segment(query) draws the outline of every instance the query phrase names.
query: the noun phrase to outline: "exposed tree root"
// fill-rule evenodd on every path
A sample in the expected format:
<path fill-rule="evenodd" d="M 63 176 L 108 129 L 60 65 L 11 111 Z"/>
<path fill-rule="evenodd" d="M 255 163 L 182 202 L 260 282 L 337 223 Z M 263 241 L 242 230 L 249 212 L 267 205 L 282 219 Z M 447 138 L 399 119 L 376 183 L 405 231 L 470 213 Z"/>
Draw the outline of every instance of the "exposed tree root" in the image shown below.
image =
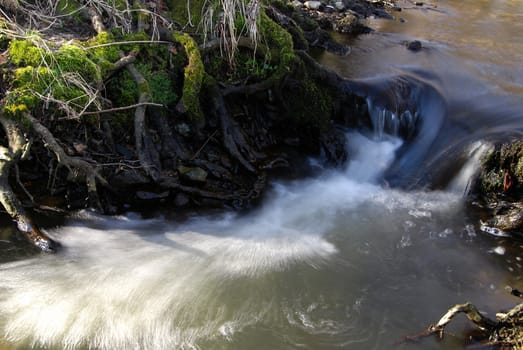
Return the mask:
<path fill-rule="evenodd" d="M 66 167 L 75 178 L 85 179 L 88 190 L 90 204 L 95 208 L 102 211 L 102 207 L 97 190 L 97 181 L 106 188 L 111 188 L 107 182 L 98 172 L 93 165 L 82 159 L 69 156 L 65 151 L 58 143 L 52 133 L 36 119 L 36 118 L 29 114 L 25 114 L 24 118 L 29 121 L 33 129 L 45 142 L 45 146 L 49 149 L 56 155 L 58 163 Z"/>
<path fill-rule="evenodd" d="M 242 164 L 245 168 L 251 172 L 255 172 L 255 169 L 251 163 L 252 161 L 256 160 L 256 158 L 250 147 L 247 143 L 238 125 L 230 118 L 222 93 L 216 85 L 210 89 L 211 101 L 214 110 L 221 124 L 222 135 L 225 148 L 227 149 L 232 156 Z M 250 160 L 246 159 L 247 156 Z"/>
<path fill-rule="evenodd" d="M 477 308 L 471 303 L 468 302 L 464 304 L 458 304 L 451 308 L 447 312 L 436 324 L 429 327 L 430 330 L 434 333 L 438 333 L 441 338 L 443 337 L 443 332 L 445 327 L 457 314 L 462 313 L 466 315 L 468 319 L 477 325 L 480 329 L 485 330 L 492 330 L 497 326 L 498 322 L 490 319 L 481 314 Z"/>
<path fill-rule="evenodd" d="M 16 223 L 19 231 L 23 233 L 31 243 L 43 251 L 54 252 L 59 248 L 60 244 L 46 235 L 33 224 L 32 220 L 25 210 L 9 184 L 9 175 L 11 167 L 21 160 L 27 157 L 30 145 L 25 139 L 22 134 L 19 127 L 15 121 L 0 117 L 0 123 L 3 127 L 7 135 L 8 143 L 8 147 L 0 146 L 0 202 Z"/>
<path fill-rule="evenodd" d="M 464 304 L 458 304 L 449 309 L 438 322 L 419 334 L 407 337 L 401 342 L 416 342 L 425 337 L 436 334 L 441 338 L 443 338 L 445 328 L 457 314 L 462 313 L 480 329 L 485 333 L 485 341 L 472 348 L 481 348 L 493 346 L 500 346 L 504 349 L 520 349 L 523 342 L 523 304 L 519 304 L 507 312 L 496 314 L 496 321 L 485 316 L 472 304 L 468 302 Z"/>
<path fill-rule="evenodd" d="M 139 104 L 135 111 L 134 127 L 136 152 L 139 160 L 145 171 L 154 181 L 158 180 L 161 169 L 158 153 L 149 134 L 146 121 L 146 104 L 152 101 L 150 90 L 148 83 L 140 72 L 136 68 L 133 63 L 126 66 L 126 67 L 135 80 L 139 88 L 140 93 L 138 103 Z"/>

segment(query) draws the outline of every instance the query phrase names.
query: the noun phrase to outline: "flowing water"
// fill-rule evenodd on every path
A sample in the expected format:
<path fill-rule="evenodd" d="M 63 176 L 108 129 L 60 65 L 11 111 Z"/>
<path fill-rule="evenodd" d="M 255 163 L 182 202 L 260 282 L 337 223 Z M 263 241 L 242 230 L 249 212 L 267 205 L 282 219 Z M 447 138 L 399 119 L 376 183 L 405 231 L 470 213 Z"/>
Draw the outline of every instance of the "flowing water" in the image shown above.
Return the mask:
<path fill-rule="evenodd" d="M 66 247 L 58 255 L 30 254 L 9 227 L 0 232 L 0 344 L 0 349 L 363 349 L 463 349 L 465 321 L 459 318 L 442 343 L 430 338 L 416 344 L 399 343 L 403 336 L 416 334 L 438 319 L 452 304 L 471 301 L 490 315 L 517 302 L 504 291 L 506 285 L 522 288 L 522 242 L 484 233 L 475 209 L 467 206 L 463 199 L 482 154 L 490 149 L 491 142 L 519 135 L 522 129 L 523 72 L 520 67 L 523 58 L 522 11 L 519 1 L 446 0 L 416 6 L 408 2 L 394 21 L 375 20 L 372 24 L 378 31 L 350 42 L 353 52 L 346 58 L 326 54 L 319 59 L 354 80 L 349 85 L 366 98 L 375 128 L 366 132 L 346 131 L 351 159 L 345 169 L 325 170 L 318 178 L 273 184 L 264 204 L 253 212 L 241 215 L 226 213 L 177 219 L 163 217 L 143 218 L 137 214 L 103 218 L 90 212 L 79 212 L 47 231 Z M 416 53 L 406 50 L 403 41 L 421 39 L 424 49 Z M 417 136 L 404 141 L 394 136 L 407 134 L 414 124 Z"/>

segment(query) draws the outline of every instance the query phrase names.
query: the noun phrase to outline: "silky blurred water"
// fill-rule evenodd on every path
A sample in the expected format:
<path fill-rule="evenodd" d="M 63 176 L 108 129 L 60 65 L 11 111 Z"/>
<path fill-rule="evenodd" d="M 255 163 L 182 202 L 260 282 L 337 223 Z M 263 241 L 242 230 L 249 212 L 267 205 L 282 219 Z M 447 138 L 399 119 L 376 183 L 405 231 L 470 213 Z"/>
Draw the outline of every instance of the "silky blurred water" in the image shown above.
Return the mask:
<path fill-rule="evenodd" d="M 505 285 L 522 288 L 522 242 L 482 232 L 478 211 L 462 200 L 482 153 L 488 150 L 492 141 L 521 133 L 520 97 L 523 74 L 518 68 L 521 56 L 520 11 L 517 1 L 426 1 L 423 7 L 402 10 L 395 21 L 374 20 L 372 24 L 379 31 L 352 42 L 352 55 L 343 58 L 326 55 L 320 59 L 348 77 L 358 78 L 355 84 L 368 90 L 368 100 L 385 116 L 381 87 L 398 76 L 408 76 L 409 83 L 420 85 L 416 99 L 424 129 L 419 138 L 406 143 L 377 129 L 360 133 L 347 130 L 350 160 L 344 169 L 325 170 L 317 178 L 272 184 L 264 204 L 248 214 L 221 213 L 191 216 L 182 220 L 170 215 L 145 218 L 136 213 L 106 218 L 87 211 L 74 213 L 65 222 L 47 228 L 47 232 L 64 244 L 64 250 L 56 255 L 35 254 L 16 234 L 8 219 L 3 215 L 0 236 L 0 349 L 321 349 L 462 349 L 465 341 L 464 330 L 470 328 L 462 318 L 457 319 L 442 342 L 430 337 L 417 344 L 402 344 L 403 336 L 416 334 L 435 322 L 453 304 L 471 301 L 490 316 L 519 302 L 505 292 Z M 405 49 L 403 40 L 422 39 L 425 49 L 415 54 Z"/>

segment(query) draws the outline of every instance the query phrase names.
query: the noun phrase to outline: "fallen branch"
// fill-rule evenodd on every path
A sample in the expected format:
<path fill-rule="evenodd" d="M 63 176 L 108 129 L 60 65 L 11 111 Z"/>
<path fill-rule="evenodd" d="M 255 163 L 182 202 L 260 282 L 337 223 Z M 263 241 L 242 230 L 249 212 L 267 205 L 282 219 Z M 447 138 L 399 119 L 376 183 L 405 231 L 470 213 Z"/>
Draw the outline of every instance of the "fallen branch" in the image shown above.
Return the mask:
<path fill-rule="evenodd" d="M 463 313 L 466 315 L 468 319 L 477 325 L 480 329 L 488 331 L 489 330 L 493 330 L 499 323 L 490 319 L 481 314 L 477 308 L 472 304 L 472 303 L 468 302 L 464 304 L 458 304 L 451 308 L 447 312 L 436 324 L 429 327 L 429 330 L 434 333 L 438 333 L 441 339 L 443 336 L 444 327 L 458 314 Z"/>

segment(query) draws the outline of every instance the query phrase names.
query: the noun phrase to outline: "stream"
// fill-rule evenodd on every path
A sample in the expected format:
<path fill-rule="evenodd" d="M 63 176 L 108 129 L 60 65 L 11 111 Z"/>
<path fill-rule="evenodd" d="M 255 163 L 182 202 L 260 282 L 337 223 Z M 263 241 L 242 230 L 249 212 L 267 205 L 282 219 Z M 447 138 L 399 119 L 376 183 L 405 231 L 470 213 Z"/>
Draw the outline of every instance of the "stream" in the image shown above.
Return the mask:
<path fill-rule="evenodd" d="M 145 217 L 135 213 L 112 217 L 101 217 L 89 211 L 78 212 L 45 230 L 65 246 L 58 255 L 34 254 L 14 237 L 12 226 L 0 226 L 0 350 L 29 349 L 242 349 L 364 349 L 463 349 L 467 341 L 465 331 L 473 328 L 462 318 L 455 319 L 442 342 L 430 337 L 417 344 L 401 343 L 404 336 L 417 334 L 439 319 L 451 305 L 471 301 L 490 316 L 519 302 L 505 291 L 507 285 L 522 289 L 523 241 L 488 234 L 481 225 L 479 212 L 462 199 L 483 155 L 494 141 L 520 137 L 523 130 L 523 9 L 519 0 L 442 0 L 424 2 L 423 7 L 404 1 L 394 20 L 369 20 L 375 32 L 351 40 L 339 37 L 353 48 L 346 58 L 324 53 L 317 59 L 352 80 L 352 88 L 366 98 L 373 123 L 372 131 L 346 131 L 350 160 L 344 169 L 324 169 L 316 178 L 273 183 L 262 206 L 246 214 L 216 213 L 179 218 L 168 214 Z M 405 142 L 399 135 L 419 120 L 417 136 Z M 420 39 L 423 49 L 418 52 L 409 51 L 403 43 Z M 321 159 L 310 159 L 311 165 L 321 169 Z"/>

